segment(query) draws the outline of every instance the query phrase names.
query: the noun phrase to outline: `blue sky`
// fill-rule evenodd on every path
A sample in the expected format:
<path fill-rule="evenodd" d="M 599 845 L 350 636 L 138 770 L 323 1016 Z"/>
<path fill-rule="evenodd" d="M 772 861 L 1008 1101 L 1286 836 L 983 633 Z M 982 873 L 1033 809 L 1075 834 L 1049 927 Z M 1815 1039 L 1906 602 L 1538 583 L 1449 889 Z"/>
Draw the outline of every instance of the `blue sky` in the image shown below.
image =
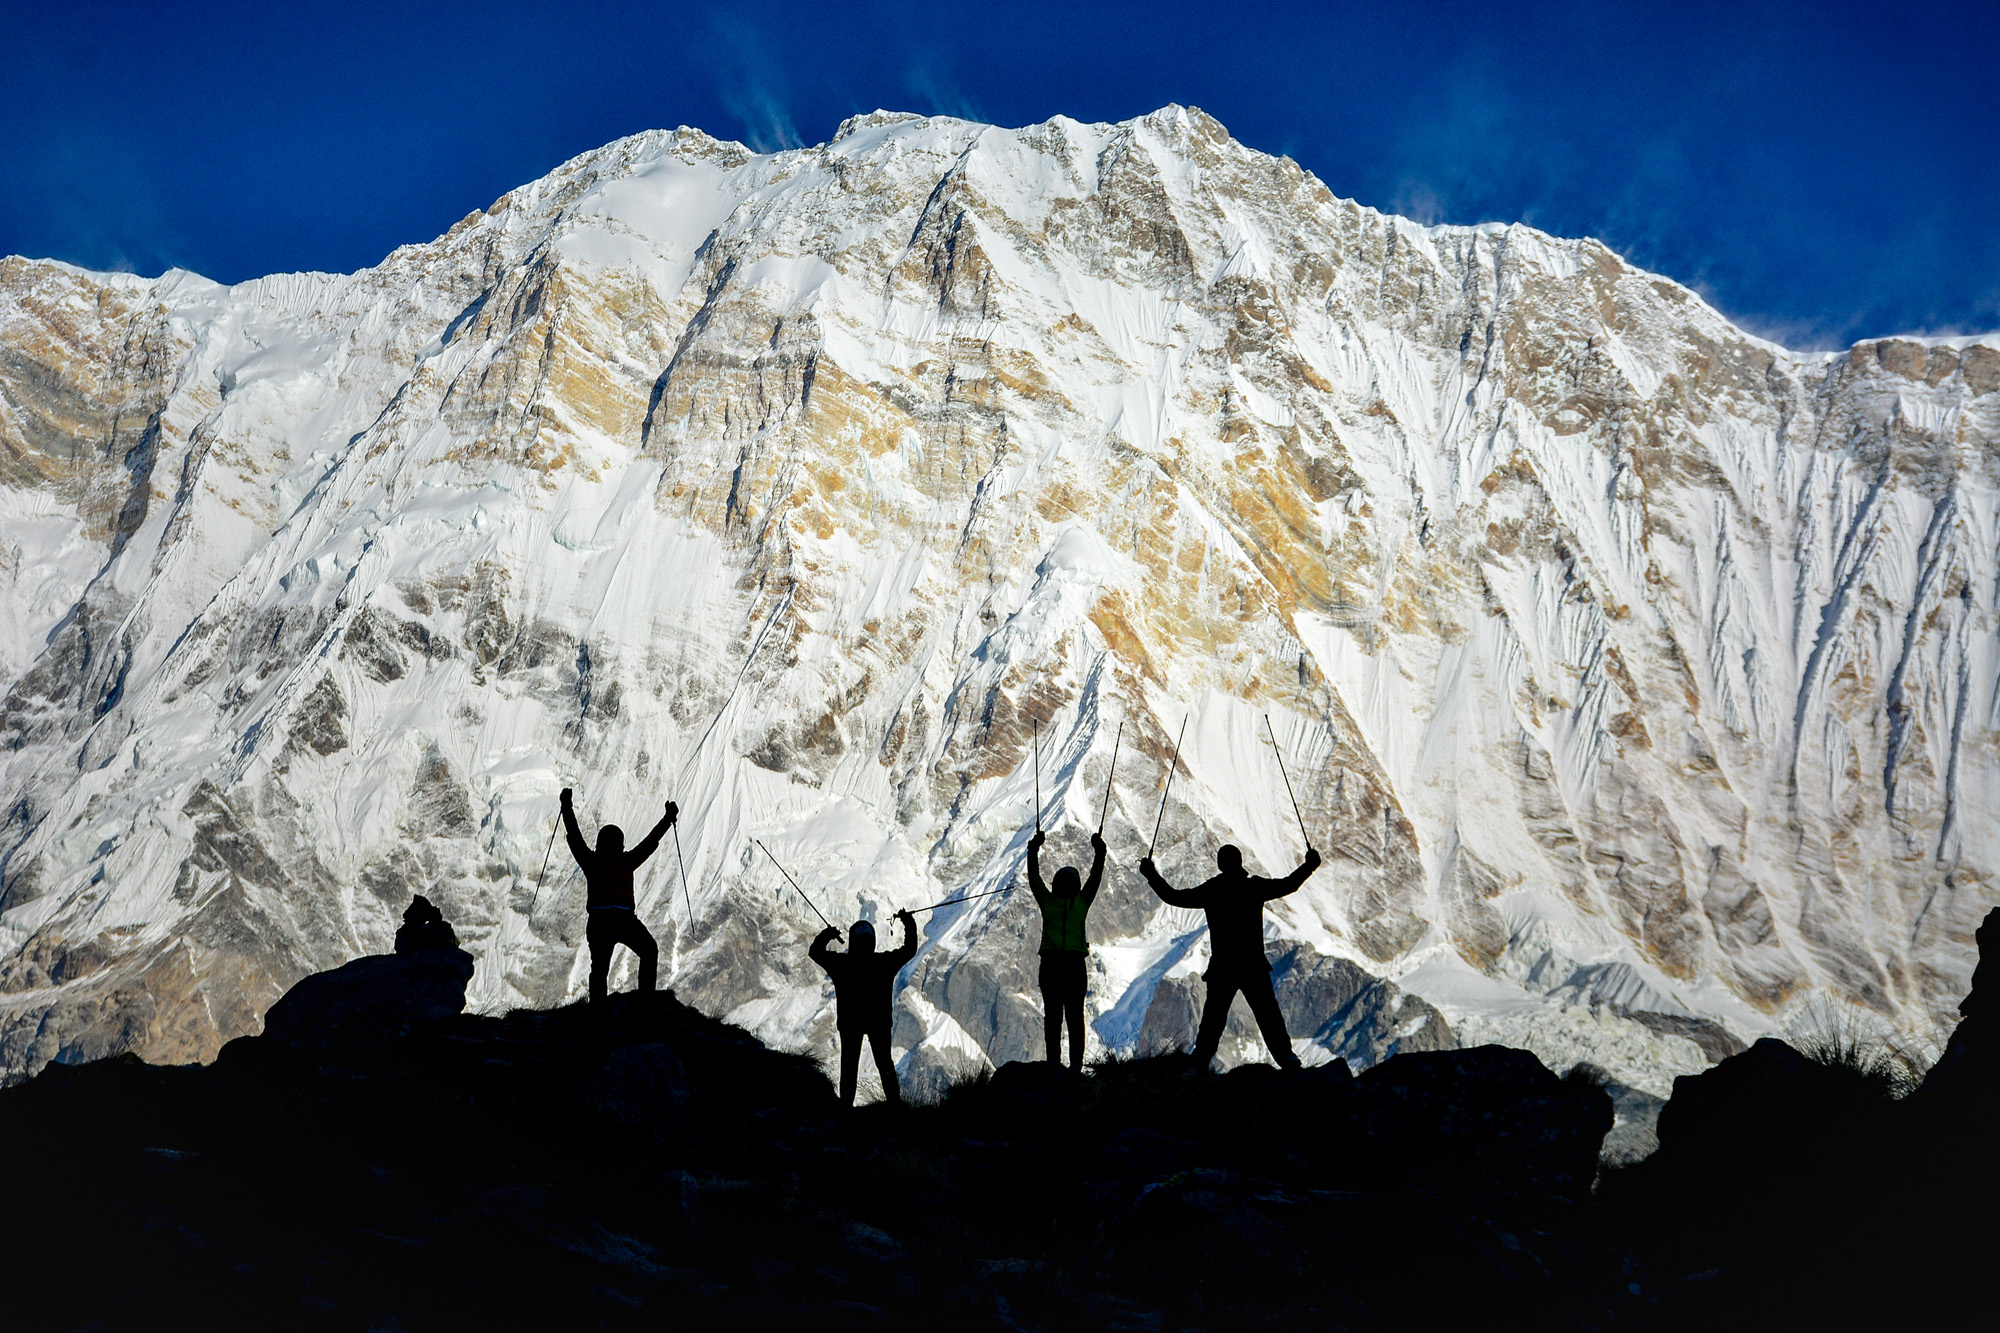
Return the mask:
<path fill-rule="evenodd" d="M 1637 262 L 1693 285 L 1745 326 L 1799 349 L 1894 333 L 2000 329 L 2000 3 L 1942 0 L 1919 7 L 1782 4 L 1321 4 L 714 4 L 154 5 L 0 2 L 0 250 L 150 274 L 176 264 L 228 282 L 289 268 L 352 270 L 421 239 L 575 154 L 632 131 L 685 123 L 765 149 L 824 140 L 847 114 L 880 106 L 1026 125 L 1056 114 L 1115 121 L 1173 102 L 1202 106 L 1251 147 L 1293 156 L 1340 195 L 1432 222 L 1524 221 L 1562 235 L 1596 235 Z"/>

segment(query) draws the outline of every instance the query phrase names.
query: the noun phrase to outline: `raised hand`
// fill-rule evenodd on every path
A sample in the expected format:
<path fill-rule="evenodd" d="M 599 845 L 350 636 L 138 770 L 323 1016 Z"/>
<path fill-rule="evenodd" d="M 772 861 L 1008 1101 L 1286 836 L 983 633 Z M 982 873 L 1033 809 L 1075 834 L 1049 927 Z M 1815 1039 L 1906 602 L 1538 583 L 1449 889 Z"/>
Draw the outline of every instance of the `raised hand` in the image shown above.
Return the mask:
<path fill-rule="evenodd" d="M 1308 870 L 1315 870 L 1321 863 L 1322 859 L 1316 848 L 1308 846 L 1305 858 L 1305 865 Z"/>
<path fill-rule="evenodd" d="M 677 819 L 678 813 L 678 807 L 675 802 L 670 800 L 665 803 L 665 810 L 666 818 L 669 824 L 673 823 Z"/>
<path fill-rule="evenodd" d="M 1030 839 L 1029 847 L 1039 850 L 1046 840 L 1046 834 L 1042 829 L 1038 829 Z"/>
<path fill-rule="evenodd" d="M 1103 852 L 1106 846 L 1105 842 L 1100 833 L 1093 833 L 1090 840 L 1090 844 L 1095 852 Z"/>
<path fill-rule="evenodd" d="M 573 790 L 566 786 L 560 793 L 560 804 L 566 807 L 572 805 Z"/>
<path fill-rule="evenodd" d="M 1150 875 L 1156 873 L 1156 866 L 1151 856 L 1140 859 L 1139 868 L 1143 874 Z"/>

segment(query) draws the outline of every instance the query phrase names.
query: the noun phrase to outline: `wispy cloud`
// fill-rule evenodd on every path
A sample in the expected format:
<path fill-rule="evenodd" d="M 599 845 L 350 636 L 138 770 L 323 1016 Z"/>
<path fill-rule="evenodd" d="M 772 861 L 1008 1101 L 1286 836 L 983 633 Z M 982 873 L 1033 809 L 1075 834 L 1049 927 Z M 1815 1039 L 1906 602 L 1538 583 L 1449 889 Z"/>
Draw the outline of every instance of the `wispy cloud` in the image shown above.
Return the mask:
<path fill-rule="evenodd" d="M 191 249 L 165 214 L 152 182 L 127 145 L 110 135 L 64 130 L 50 135 L 37 146 L 28 188 L 11 192 L 2 208 L 21 219 L 9 218 L 21 249 L 104 271 L 156 274 L 174 266 L 188 266 Z"/>
<path fill-rule="evenodd" d="M 757 152 L 771 152 L 800 147 L 804 143 L 786 106 L 774 92 L 762 86 L 752 85 L 725 89 L 720 94 L 724 106 L 742 127 L 745 142 Z"/>
<path fill-rule="evenodd" d="M 734 17 L 711 17 L 704 35 L 718 102 L 735 120 L 744 142 L 760 153 L 801 147 L 806 142 L 799 132 L 792 113 L 787 62 L 774 54 L 758 29 Z"/>
<path fill-rule="evenodd" d="M 1393 155 L 1400 169 L 1387 201 L 1389 208 L 1424 223 L 1501 221 L 1534 223 L 1546 200 L 1559 192 L 1574 166 L 1561 146 L 1535 134 L 1532 119 L 1500 77 L 1477 62 L 1468 61 L 1436 80 L 1436 96 L 1425 111 L 1401 125 Z"/>
<path fill-rule="evenodd" d="M 923 57 L 905 73 L 903 83 L 915 106 L 928 114 L 949 116 L 971 121 L 983 122 L 990 119 L 956 81 L 939 70 L 931 57 Z"/>

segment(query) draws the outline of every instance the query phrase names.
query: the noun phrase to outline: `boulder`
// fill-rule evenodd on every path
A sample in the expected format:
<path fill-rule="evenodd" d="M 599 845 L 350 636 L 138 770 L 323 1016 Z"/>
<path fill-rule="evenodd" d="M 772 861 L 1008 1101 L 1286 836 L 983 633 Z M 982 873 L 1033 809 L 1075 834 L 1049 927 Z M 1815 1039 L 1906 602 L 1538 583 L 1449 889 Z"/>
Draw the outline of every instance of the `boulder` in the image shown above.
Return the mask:
<path fill-rule="evenodd" d="M 1010 1061 L 998 1066 L 988 1085 L 988 1096 L 992 1101 L 1011 1103 L 1018 1110 L 1025 1113 L 1072 1109 L 1085 1093 L 1086 1086 L 1082 1077 L 1072 1073 L 1062 1064 L 1040 1060 L 1036 1061 Z"/>
<path fill-rule="evenodd" d="M 390 1045 L 419 1029 L 448 1019 L 464 1011 L 466 990 L 474 971 L 474 959 L 461 949 L 428 949 L 412 953 L 370 956 L 301 980 L 267 1010 L 262 1035 L 230 1043 L 223 1051 L 224 1058 L 241 1059 L 251 1049 L 263 1057 L 291 1055 L 309 1058 L 330 1053 L 362 1054 Z"/>
<path fill-rule="evenodd" d="M 1538 1194 L 1580 1199 L 1588 1193 L 1595 1177 L 1601 1145 L 1614 1120 L 1611 1096 L 1587 1079 L 1561 1079 L 1527 1051 L 1490 1045 L 1467 1049 L 1410 1053 L 1393 1057 L 1355 1078 L 1350 1121 L 1369 1141 L 1378 1169 L 1403 1183 L 1451 1191 Z"/>
<path fill-rule="evenodd" d="M 1828 1087 L 1822 1068 L 1780 1039 L 1765 1037 L 1744 1052 L 1721 1061 L 1702 1073 L 1676 1077 L 1669 1102 L 1661 1108 L 1655 1126 L 1660 1152 L 1713 1164 L 1732 1162 L 1764 1151 L 1771 1131 L 1807 1122 Z"/>
<path fill-rule="evenodd" d="M 1847 1144 L 1879 1134 L 1894 1102 L 1879 1078 L 1862 1068 L 1810 1058 L 1779 1039 L 1767 1037 L 1699 1074 L 1679 1076 L 1657 1122 L 1657 1161 L 1676 1171 L 1737 1176 L 1769 1167 L 1777 1156 L 1810 1157 L 1815 1144 Z"/>

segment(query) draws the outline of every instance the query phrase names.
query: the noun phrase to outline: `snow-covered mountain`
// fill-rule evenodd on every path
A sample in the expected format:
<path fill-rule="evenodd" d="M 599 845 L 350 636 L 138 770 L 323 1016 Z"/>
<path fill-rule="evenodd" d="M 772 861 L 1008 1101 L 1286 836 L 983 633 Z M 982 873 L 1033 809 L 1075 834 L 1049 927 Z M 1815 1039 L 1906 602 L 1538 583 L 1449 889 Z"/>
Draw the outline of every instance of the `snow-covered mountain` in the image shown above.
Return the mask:
<path fill-rule="evenodd" d="M 1515 226 L 1423 227 L 1343 201 L 1293 163 L 1245 149 L 1202 112 L 1175 107 L 1120 125 L 994 126 L 882 113 L 851 119 L 826 146 L 762 156 L 684 128 L 614 142 L 358 275 L 286 274 L 226 288 L 181 271 L 151 281 L 14 258 L 0 262 L 0 792 L 0 1067 L 134 1050 L 154 1061 L 207 1058 L 303 973 L 384 948 L 411 893 L 430 893 L 480 961 L 472 995 L 486 1008 L 557 1002 L 583 984 L 581 889 L 560 846 L 536 894 L 560 787 L 574 784 L 585 820 L 645 828 L 672 797 L 687 815 L 641 882 L 669 985 L 779 1043 L 827 1050 L 832 1013 L 804 947 L 819 921 L 751 842 L 761 838 L 836 922 L 1006 885 L 1020 870 L 1039 784 L 1058 864 L 1104 819 L 1113 865 L 1093 920 L 1092 1019 L 1105 1047 L 1128 1051 L 1189 1036 L 1207 947 L 1197 914 L 1162 907 L 1137 878 L 1177 732 L 1188 723 L 1157 854 L 1169 878 L 1198 880 L 1227 840 L 1265 871 L 1290 869 L 1304 849 L 1264 722 L 1267 713 L 1325 868 L 1268 914 L 1286 1007 L 1308 1058 L 1500 1038 L 1652 1088 L 1819 1002 L 1918 1030 L 1966 990 L 1973 925 L 2000 892 L 1999 338 L 1868 341 L 1843 354 L 1797 355 L 1741 332 L 1686 289 L 1604 249 Z M 897 1026 L 916 1083 L 1039 1050 L 1033 904 L 1018 890 L 927 913 Z"/>

